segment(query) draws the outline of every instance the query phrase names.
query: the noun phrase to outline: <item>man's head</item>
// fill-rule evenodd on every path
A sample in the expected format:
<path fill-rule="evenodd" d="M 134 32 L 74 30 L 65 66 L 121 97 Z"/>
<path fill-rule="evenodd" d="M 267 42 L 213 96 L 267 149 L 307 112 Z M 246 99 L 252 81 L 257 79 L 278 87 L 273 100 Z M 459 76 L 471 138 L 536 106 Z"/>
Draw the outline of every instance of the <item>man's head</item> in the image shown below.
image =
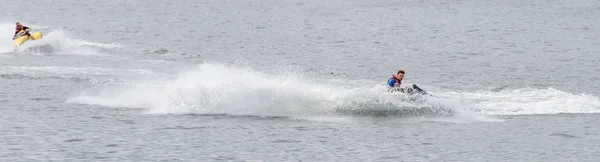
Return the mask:
<path fill-rule="evenodd" d="M 397 79 L 403 79 L 404 75 L 405 75 L 405 71 L 403 70 L 398 70 L 396 77 L 397 75 Z"/>

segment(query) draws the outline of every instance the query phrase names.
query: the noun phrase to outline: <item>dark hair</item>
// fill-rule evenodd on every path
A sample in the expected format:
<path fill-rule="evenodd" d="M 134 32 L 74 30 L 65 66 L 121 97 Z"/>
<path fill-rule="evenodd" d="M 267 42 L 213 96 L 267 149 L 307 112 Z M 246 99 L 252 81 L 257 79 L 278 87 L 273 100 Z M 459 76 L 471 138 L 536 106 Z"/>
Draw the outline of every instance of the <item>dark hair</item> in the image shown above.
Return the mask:
<path fill-rule="evenodd" d="M 405 71 L 403 70 L 398 70 L 397 75 L 401 73 L 404 74 L 405 74 Z"/>

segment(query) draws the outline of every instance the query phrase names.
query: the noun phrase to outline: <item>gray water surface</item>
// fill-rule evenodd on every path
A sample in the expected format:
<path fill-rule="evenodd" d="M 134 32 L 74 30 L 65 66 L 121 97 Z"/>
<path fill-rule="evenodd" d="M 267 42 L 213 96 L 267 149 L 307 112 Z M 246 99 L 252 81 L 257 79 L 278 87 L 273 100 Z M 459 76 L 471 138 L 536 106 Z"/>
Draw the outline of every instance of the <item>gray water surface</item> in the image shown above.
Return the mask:
<path fill-rule="evenodd" d="M 599 125 L 600 66 L 599 31 L 600 2 L 595 1 L 449 1 L 441 2 L 377 0 L 373 1 L 190 1 L 43 1 L 25 0 L 0 3 L 0 67 L 0 146 L 0 160 L 5 161 L 597 161 Z M 384 83 L 398 68 L 407 71 L 404 84 L 417 84 L 435 96 L 415 105 L 401 101 L 385 91 Z M 14 51 L 11 40 L 16 20 L 44 34 L 43 40 L 28 42 Z M 359 110 L 363 112 L 402 111 L 408 107 L 417 108 L 421 112 L 452 110 L 451 114 L 340 114 L 338 110 Z"/>

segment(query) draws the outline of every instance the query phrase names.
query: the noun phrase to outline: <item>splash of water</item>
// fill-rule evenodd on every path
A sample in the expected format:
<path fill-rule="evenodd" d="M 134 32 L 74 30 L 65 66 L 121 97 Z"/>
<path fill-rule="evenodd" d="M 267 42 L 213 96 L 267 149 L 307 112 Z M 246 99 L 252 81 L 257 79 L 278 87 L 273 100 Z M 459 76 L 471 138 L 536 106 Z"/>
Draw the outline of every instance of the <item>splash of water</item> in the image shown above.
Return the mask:
<path fill-rule="evenodd" d="M 69 102 L 92 104 L 110 106 L 145 108 L 149 108 L 151 113 L 189 113 L 212 114 L 250 115 L 274 115 L 278 116 L 319 115 L 335 112 L 338 108 L 387 108 L 401 106 L 412 106 L 412 104 L 399 101 L 397 97 L 386 92 L 385 86 L 365 87 L 352 87 L 321 83 L 317 84 L 298 75 L 290 75 L 280 76 L 263 74 L 250 69 L 230 67 L 218 64 L 204 63 L 197 69 L 181 73 L 173 80 L 166 79 L 159 81 L 151 81 L 127 86 L 121 85 L 117 87 L 103 88 L 99 91 L 93 90 L 84 92 L 78 96 L 70 99 Z"/>

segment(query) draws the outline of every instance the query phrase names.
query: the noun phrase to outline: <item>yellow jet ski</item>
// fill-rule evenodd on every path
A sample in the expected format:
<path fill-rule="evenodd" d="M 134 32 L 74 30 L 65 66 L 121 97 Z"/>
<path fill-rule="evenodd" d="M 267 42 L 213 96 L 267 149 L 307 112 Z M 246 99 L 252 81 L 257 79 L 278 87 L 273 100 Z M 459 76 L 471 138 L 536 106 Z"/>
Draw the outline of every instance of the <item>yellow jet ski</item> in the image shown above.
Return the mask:
<path fill-rule="evenodd" d="M 14 40 L 14 45 L 15 47 L 20 45 L 26 42 L 26 41 L 30 39 L 33 40 L 37 40 L 42 39 L 42 34 L 40 32 L 36 32 L 32 34 L 29 34 L 32 36 L 30 37 L 26 35 L 24 30 L 20 30 L 18 34 L 17 32 L 16 38 Z"/>

